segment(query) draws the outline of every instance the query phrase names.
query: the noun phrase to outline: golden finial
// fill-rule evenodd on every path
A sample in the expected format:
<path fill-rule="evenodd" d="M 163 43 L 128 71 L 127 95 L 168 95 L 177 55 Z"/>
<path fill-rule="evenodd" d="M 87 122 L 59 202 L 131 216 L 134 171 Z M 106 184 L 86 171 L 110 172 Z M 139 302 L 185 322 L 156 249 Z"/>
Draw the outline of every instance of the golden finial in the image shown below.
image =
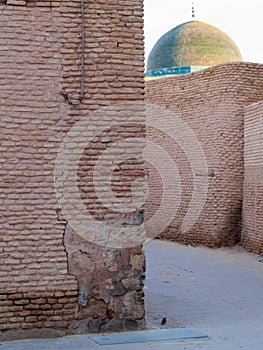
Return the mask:
<path fill-rule="evenodd" d="M 194 1 L 192 1 L 192 18 L 195 18 L 195 14 Z"/>

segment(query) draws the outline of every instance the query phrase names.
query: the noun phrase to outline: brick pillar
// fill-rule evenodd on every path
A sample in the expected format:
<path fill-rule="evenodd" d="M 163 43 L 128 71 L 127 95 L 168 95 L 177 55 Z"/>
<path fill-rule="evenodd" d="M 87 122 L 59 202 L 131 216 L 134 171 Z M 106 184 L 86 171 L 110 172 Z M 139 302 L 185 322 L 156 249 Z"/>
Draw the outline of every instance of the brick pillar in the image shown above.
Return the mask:
<path fill-rule="evenodd" d="M 132 196 L 131 185 L 138 178 L 143 179 L 143 142 L 131 142 L 134 137 L 144 137 L 144 78 L 143 5 L 141 0 L 126 1 L 116 0 L 85 0 L 85 87 L 83 104 L 77 106 L 69 105 L 58 92 L 63 89 L 74 99 L 79 96 L 81 79 L 81 1 L 29 1 L 23 6 L 3 5 L 0 10 L 1 34 L 0 68 L 3 79 L 0 86 L 1 102 L 0 110 L 1 154 L 1 189 L 0 193 L 1 209 L 0 224 L 1 228 L 0 245 L 0 339 L 10 339 L 39 335 L 38 330 L 47 335 L 60 335 L 66 333 L 138 328 L 144 325 L 143 283 L 144 275 L 144 257 L 140 240 L 131 245 L 122 239 L 120 244 L 101 242 L 106 227 L 110 231 L 120 226 L 124 233 L 133 227 L 142 231 L 141 217 L 136 210 L 124 214 L 112 209 L 117 197 L 129 203 Z M 83 204 L 95 222 L 104 223 L 104 230 L 94 229 L 94 238 L 84 236 L 78 228 L 72 227 L 58 199 L 60 194 L 55 185 L 55 178 L 59 173 L 55 167 L 59 149 L 72 129 L 84 120 L 88 123 L 83 135 L 91 139 L 84 148 L 76 174 L 78 193 Z M 109 165 L 114 162 L 112 190 L 113 196 L 109 198 L 106 186 L 105 197 L 99 199 L 92 182 L 94 168 L 99 159 L 104 156 Z M 97 171 L 98 189 L 103 189 L 104 174 Z M 131 158 L 119 161 L 114 143 L 121 154 L 128 152 Z M 83 145 L 83 138 L 72 148 L 72 155 Z M 117 143 L 127 138 L 132 140 L 128 145 Z"/>

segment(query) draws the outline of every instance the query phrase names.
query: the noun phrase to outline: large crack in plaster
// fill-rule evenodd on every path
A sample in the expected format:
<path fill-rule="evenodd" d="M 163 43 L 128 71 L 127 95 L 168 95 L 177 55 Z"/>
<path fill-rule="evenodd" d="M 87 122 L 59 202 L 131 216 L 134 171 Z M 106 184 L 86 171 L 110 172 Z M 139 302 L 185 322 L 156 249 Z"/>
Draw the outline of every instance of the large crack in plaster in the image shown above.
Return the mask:
<path fill-rule="evenodd" d="M 58 220 L 65 222 L 65 227 L 62 241 L 67 258 L 67 263 L 68 273 L 76 278 L 78 285 L 78 306 L 77 319 L 84 327 L 88 326 L 87 331 L 92 331 L 125 329 L 132 324 L 136 328 L 144 326 L 144 295 L 143 290 L 145 274 L 145 259 L 141 246 L 131 248 L 119 249 L 114 249 L 100 246 L 86 240 L 75 232 L 65 220 L 61 217 L 61 213 L 58 213 Z"/>
<path fill-rule="evenodd" d="M 66 225 L 63 238 L 63 242 L 67 256 L 68 269 L 68 273 L 75 276 L 78 282 L 78 304 L 84 306 L 88 306 L 88 300 L 91 298 L 92 294 L 90 289 L 92 284 L 93 275 L 95 268 L 95 264 L 92 258 L 89 253 L 85 251 L 85 243 L 81 242 L 81 240 L 78 240 L 78 236 L 67 223 Z"/>

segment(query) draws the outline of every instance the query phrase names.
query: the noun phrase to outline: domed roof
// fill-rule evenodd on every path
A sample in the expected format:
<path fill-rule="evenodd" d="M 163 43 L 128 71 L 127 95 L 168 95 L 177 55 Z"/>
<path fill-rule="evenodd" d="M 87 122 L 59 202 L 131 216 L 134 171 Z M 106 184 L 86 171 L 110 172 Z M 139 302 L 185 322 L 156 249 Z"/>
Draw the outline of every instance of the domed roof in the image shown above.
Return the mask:
<path fill-rule="evenodd" d="M 162 36 L 157 42 L 150 53 L 147 64 L 147 70 L 169 67 L 204 66 L 212 66 L 227 62 L 242 61 L 242 57 L 238 48 L 229 36 L 217 28 L 206 23 L 194 20 L 182 24 L 174 28 Z"/>

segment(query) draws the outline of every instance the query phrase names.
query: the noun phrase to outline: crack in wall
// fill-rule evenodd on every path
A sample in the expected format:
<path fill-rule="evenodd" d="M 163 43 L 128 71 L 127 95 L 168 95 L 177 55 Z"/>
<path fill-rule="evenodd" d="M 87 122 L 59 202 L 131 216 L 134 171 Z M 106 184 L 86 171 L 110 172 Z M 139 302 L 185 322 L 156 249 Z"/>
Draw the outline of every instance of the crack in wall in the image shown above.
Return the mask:
<path fill-rule="evenodd" d="M 67 248 L 66 239 L 66 233 L 68 228 L 68 224 L 67 220 L 65 220 L 61 213 L 61 209 L 57 209 L 57 221 L 62 222 L 64 222 L 64 228 L 62 236 L 62 243 L 66 257 L 67 274 L 74 277 L 77 283 L 78 299 L 78 305 L 79 303 L 79 289 L 80 291 L 79 281 L 77 277 L 74 273 L 70 273 L 69 258 L 69 253 Z M 81 302 L 80 305 L 82 305 Z"/>
<path fill-rule="evenodd" d="M 60 211 L 57 211 L 58 221 L 63 221 L 65 225 L 62 239 L 62 243 L 67 257 L 67 268 L 68 274 L 75 277 L 78 285 L 78 297 L 77 299 L 78 307 L 76 311 L 76 322 L 89 331 L 98 331 L 104 329 L 115 329 L 127 327 L 127 323 L 136 322 L 140 325 L 144 324 L 143 292 L 145 273 L 145 259 L 141 247 L 122 249 L 115 249 L 99 246 L 86 240 L 75 232 L 61 215 Z"/>

